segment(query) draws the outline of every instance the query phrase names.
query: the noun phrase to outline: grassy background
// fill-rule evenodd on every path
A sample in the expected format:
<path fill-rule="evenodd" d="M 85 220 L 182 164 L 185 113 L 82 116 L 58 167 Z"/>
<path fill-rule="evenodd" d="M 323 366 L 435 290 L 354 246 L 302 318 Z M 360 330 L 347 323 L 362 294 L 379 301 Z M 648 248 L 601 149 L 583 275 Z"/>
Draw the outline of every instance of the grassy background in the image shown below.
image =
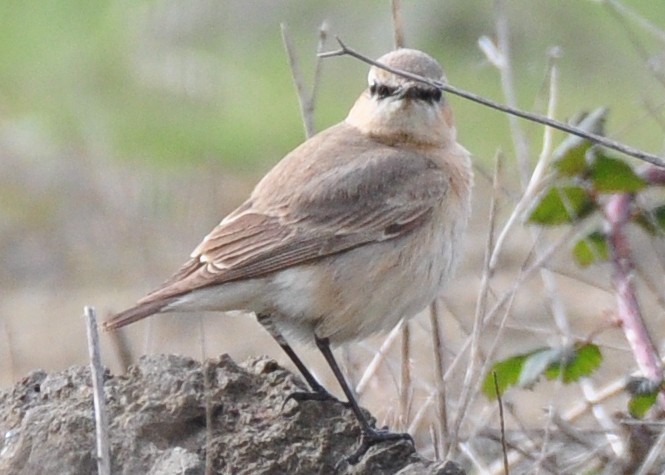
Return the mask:
<path fill-rule="evenodd" d="M 139 166 L 187 168 L 194 162 L 212 159 L 241 172 L 256 170 L 257 164 L 270 165 L 302 138 L 299 114 L 280 38 L 279 23 L 285 22 L 294 34 L 306 71 L 311 69 L 317 26 L 328 19 L 331 32 L 367 54 L 377 56 L 391 48 L 390 12 L 385 1 L 351 2 L 264 1 L 182 2 L 63 1 L 31 0 L 24 2 L 4 2 L 0 9 L 0 100 L 3 125 L 30 128 L 52 146 L 78 149 L 87 154 L 99 147 L 110 160 L 123 160 Z M 513 54 L 520 104 L 530 109 L 542 82 L 548 47 L 562 47 L 559 115 L 563 118 L 582 109 L 606 104 L 613 108 L 613 124 L 629 122 L 642 113 L 641 101 L 657 99 L 649 92 L 655 81 L 641 72 L 645 67 L 612 14 L 598 2 L 574 0 L 507 1 L 513 37 Z M 501 98 L 495 70 L 487 66 L 475 42 L 480 35 L 493 35 L 492 1 L 485 0 L 473 2 L 447 1 L 404 2 L 403 11 L 407 44 L 426 50 L 441 60 L 452 83 L 492 98 Z M 322 128 L 341 119 L 362 87 L 365 66 L 348 58 L 327 60 L 321 88 L 318 122 Z M 480 160 L 492 156 L 498 145 L 507 147 L 505 122 L 500 115 L 462 101 L 456 108 L 464 141 Z M 647 0 L 632 0 L 624 3 L 656 22 L 665 17 L 665 5 Z M 629 135 L 644 148 L 657 151 L 661 145 L 652 130 L 640 126 Z"/>

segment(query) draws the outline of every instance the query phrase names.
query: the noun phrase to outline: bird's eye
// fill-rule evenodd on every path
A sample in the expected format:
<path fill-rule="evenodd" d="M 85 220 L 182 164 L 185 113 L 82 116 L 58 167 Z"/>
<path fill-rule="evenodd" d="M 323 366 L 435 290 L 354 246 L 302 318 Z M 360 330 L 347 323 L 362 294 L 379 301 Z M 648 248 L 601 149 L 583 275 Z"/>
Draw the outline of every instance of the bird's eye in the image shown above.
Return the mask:
<path fill-rule="evenodd" d="M 387 97 L 391 95 L 395 92 L 395 88 L 390 87 L 386 85 L 379 85 L 377 89 L 378 97 L 383 98 Z"/>
<path fill-rule="evenodd" d="M 370 87 L 369 91 L 372 96 L 378 96 L 379 99 L 383 99 L 390 96 L 394 95 L 397 89 L 394 87 L 388 86 L 384 84 L 379 84 L 373 83 Z"/>

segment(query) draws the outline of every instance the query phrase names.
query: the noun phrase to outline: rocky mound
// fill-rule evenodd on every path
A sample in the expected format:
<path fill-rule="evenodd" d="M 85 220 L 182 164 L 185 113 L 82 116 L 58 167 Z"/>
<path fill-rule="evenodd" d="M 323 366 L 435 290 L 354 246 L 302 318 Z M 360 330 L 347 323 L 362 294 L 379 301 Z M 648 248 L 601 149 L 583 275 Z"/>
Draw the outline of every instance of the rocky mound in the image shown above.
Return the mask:
<path fill-rule="evenodd" d="M 372 448 L 357 465 L 351 466 L 343 461 L 359 443 L 359 430 L 352 413 L 340 403 L 284 401 L 291 392 L 304 389 L 299 379 L 269 358 L 256 358 L 239 365 L 226 356 L 206 362 L 207 382 L 200 362 L 178 355 L 145 356 L 123 376 L 106 375 L 104 388 L 109 419 L 113 474 L 132 475 L 277 474 L 342 474 L 459 475 L 464 473 L 456 464 L 427 461 L 419 456 L 408 442 L 383 443 Z M 0 456 L 0 475 L 88 475 L 97 473 L 91 376 L 88 367 L 73 367 L 58 373 L 33 372 L 13 388 L 0 392 L 0 434 L 4 435 Z M 213 469 L 206 473 L 206 463 Z"/>

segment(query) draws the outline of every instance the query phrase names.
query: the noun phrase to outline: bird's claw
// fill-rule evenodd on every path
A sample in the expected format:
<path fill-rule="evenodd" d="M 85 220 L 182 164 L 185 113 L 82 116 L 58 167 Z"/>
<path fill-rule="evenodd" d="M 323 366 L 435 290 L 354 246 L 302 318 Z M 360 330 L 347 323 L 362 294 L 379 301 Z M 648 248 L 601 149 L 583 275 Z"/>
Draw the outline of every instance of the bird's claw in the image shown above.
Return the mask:
<path fill-rule="evenodd" d="M 282 408 L 291 400 L 298 402 L 311 401 L 327 401 L 341 404 L 345 407 L 350 407 L 350 404 L 347 402 L 343 402 L 338 399 L 334 396 L 325 390 L 321 390 L 313 392 L 299 391 L 292 392 L 285 398 Z"/>
<path fill-rule="evenodd" d="M 346 462 L 352 465 L 357 464 L 360 460 L 372 446 L 385 441 L 391 441 L 406 440 L 413 444 L 415 443 L 411 435 L 407 433 L 393 433 L 386 430 L 378 430 L 372 429 L 368 431 L 363 431 L 361 438 L 361 444 L 355 452 L 346 458 Z"/>

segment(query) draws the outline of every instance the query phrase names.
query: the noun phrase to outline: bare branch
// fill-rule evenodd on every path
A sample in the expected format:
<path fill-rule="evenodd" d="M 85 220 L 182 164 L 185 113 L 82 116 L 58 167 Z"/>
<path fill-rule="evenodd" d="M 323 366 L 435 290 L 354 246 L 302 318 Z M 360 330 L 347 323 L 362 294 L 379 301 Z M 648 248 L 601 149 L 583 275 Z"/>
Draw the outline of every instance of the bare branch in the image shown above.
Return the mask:
<path fill-rule="evenodd" d="M 661 432 L 656 441 L 652 446 L 647 455 L 644 459 L 638 471 L 635 475 L 647 475 L 650 473 L 654 473 L 656 469 L 655 465 L 659 457 L 663 454 L 663 450 L 665 449 L 665 430 Z"/>
<path fill-rule="evenodd" d="M 402 330 L 401 360 L 401 372 L 399 398 L 400 402 L 400 413 L 399 417 L 403 428 L 408 427 L 410 411 L 412 399 L 412 385 L 411 362 L 411 337 L 409 324 L 407 322 Z"/>
<path fill-rule="evenodd" d="M 213 475 L 213 452 L 212 448 L 213 434 L 213 408 L 211 392 L 211 386 L 209 370 L 209 365 L 207 359 L 206 337 L 204 317 L 200 314 L 198 318 L 199 328 L 199 339 L 201 354 L 201 368 L 203 373 L 204 389 L 205 413 L 206 428 L 205 435 L 205 462 L 204 475 Z"/>
<path fill-rule="evenodd" d="M 401 333 L 402 329 L 406 323 L 403 318 L 390 332 L 386 337 L 370 363 L 366 368 L 355 388 L 355 394 L 362 395 L 365 390 L 368 383 L 378 370 L 381 364 L 382 364 L 394 342 Z"/>
<path fill-rule="evenodd" d="M 440 435 L 435 446 L 435 451 L 441 455 L 448 453 L 449 430 L 448 429 L 448 415 L 446 397 L 445 374 L 445 367 L 444 346 L 439 322 L 440 314 L 440 304 L 437 299 L 430 305 L 430 312 L 431 330 L 433 341 L 433 348 L 435 359 L 436 378 L 435 391 L 437 398 L 437 419 L 439 423 L 440 431 Z"/>
<path fill-rule="evenodd" d="M 494 0 L 495 24 L 499 54 L 502 59 L 499 64 L 498 68 L 504 97 L 508 107 L 517 108 L 517 102 L 514 84 L 510 50 L 508 20 L 504 0 Z M 514 115 L 510 115 L 508 118 L 512 138 L 515 150 L 521 183 L 524 189 L 529 179 L 530 171 L 529 158 L 530 154 L 528 142 L 518 120 Z"/>
<path fill-rule="evenodd" d="M 405 46 L 405 42 L 403 28 L 403 23 L 401 17 L 400 0 L 391 0 L 391 8 L 393 20 L 394 38 L 394 42 L 395 48 L 402 48 Z"/>
<path fill-rule="evenodd" d="M 505 423 L 503 407 L 503 403 L 500 390 L 496 371 L 493 371 L 492 373 L 499 411 L 500 425 L 501 439 L 503 458 L 504 469 L 504 473 L 507 475 L 510 473 L 506 441 L 505 430 Z"/>
<path fill-rule="evenodd" d="M 629 8 L 617 0 L 604 0 L 604 4 L 617 11 L 639 24 L 643 29 L 659 39 L 661 42 L 665 42 L 665 32 L 653 23 Z"/>
<path fill-rule="evenodd" d="M 97 470 L 100 475 L 111 475 L 110 452 L 110 446 L 108 428 L 108 422 L 104 394 L 104 370 L 101 361 L 99 338 L 97 322 L 94 308 L 87 306 L 83 309 L 86 322 L 93 392 L 93 398 L 96 430 L 97 452 Z"/>
<path fill-rule="evenodd" d="M 480 332 L 488 322 L 487 315 L 488 298 L 490 289 L 490 281 L 493 275 L 493 270 L 489 264 L 493 249 L 497 207 L 497 199 L 502 167 L 502 155 L 499 151 L 495 157 L 495 165 L 493 181 L 494 192 L 492 196 L 489 213 L 489 226 L 486 243 L 482 277 L 477 299 L 472 334 L 467 340 L 470 344 L 469 359 L 460 393 L 458 407 L 452 422 L 450 439 L 447 455 L 452 458 L 456 451 L 460 428 L 469 406 L 474 395 L 472 391 L 474 378 L 478 381 L 475 364 L 480 352 Z M 487 365 L 487 357 L 483 366 L 482 372 Z"/>
<path fill-rule="evenodd" d="M 324 21 L 319 28 L 319 38 L 317 46 L 317 52 L 311 93 L 309 99 L 309 106 L 311 110 L 311 114 L 313 115 L 316 104 L 317 95 L 319 87 L 323 61 L 320 55 L 322 52 L 328 37 L 329 31 L 328 23 Z M 315 133 L 315 130 L 311 131 Z"/>
<path fill-rule="evenodd" d="M 313 118 L 313 106 L 307 95 L 301 71 L 297 57 L 295 53 L 294 46 L 286 25 L 282 23 L 281 26 L 282 39 L 286 50 L 289 64 L 296 89 L 305 130 L 305 134 L 307 138 L 311 137 L 315 132 L 315 128 Z"/>

